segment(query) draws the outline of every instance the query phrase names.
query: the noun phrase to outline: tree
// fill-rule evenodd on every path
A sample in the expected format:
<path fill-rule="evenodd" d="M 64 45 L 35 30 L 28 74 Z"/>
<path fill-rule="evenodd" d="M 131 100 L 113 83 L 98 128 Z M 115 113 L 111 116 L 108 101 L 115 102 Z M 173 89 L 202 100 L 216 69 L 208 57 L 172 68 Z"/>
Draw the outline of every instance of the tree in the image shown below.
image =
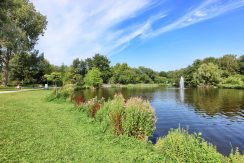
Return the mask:
<path fill-rule="evenodd" d="M 112 83 L 127 84 L 134 84 L 139 82 L 138 75 L 135 70 L 131 68 L 125 63 L 121 64 L 116 64 L 112 69 L 112 73 L 113 75 L 110 82 Z"/>
<path fill-rule="evenodd" d="M 101 72 L 98 70 L 100 69 L 98 69 L 94 67 L 95 68 L 93 68 L 90 70 L 89 70 L 84 79 L 85 84 L 90 87 L 96 88 L 100 87 L 103 82 L 101 76 Z"/>
<path fill-rule="evenodd" d="M 138 68 L 142 73 L 143 73 L 147 75 L 151 78 L 152 81 L 155 81 L 155 78 L 158 74 L 154 71 L 152 69 L 141 66 Z"/>
<path fill-rule="evenodd" d="M 35 51 L 29 54 L 27 53 L 17 54 L 11 59 L 10 64 L 10 75 L 11 79 L 16 80 L 20 82 L 22 82 L 22 84 L 27 83 L 25 84 L 43 83 L 44 81 L 44 74 L 52 73 L 51 72 L 51 66 L 48 61 L 44 58 L 44 54 L 39 54 L 39 51 Z"/>
<path fill-rule="evenodd" d="M 193 75 L 196 82 L 198 86 L 215 86 L 220 82 L 221 78 L 221 71 L 218 67 L 218 66 L 212 63 L 203 63 L 197 70 Z"/>
<path fill-rule="evenodd" d="M 240 68 L 240 74 L 244 75 L 244 55 L 240 56 L 238 60 L 239 60 Z"/>
<path fill-rule="evenodd" d="M 224 69 L 225 74 L 227 75 L 224 76 L 229 76 L 237 73 L 239 68 L 239 65 L 235 55 L 231 55 L 231 54 L 229 55 L 225 55 L 219 59 L 219 66 L 223 71 Z"/>
<path fill-rule="evenodd" d="M 159 76 L 164 77 L 166 77 L 167 79 L 168 75 L 167 72 L 163 71 L 161 71 L 160 73 L 159 71 Z"/>
<path fill-rule="evenodd" d="M 47 74 L 43 77 L 45 77 L 47 81 L 52 81 L 55 86 L 56 87 L 57 87 L 57 83 L 61 81 L 61 73 L 59 72 L 53 72 L 49 75 Z"/>
<path fill-rule="evenodd" d="M 35 45 L 38 40 L 39 35 L 43 34 L 46 27 L 47 22 L 45 17 L 35 10 L 34 5 L 27 0 L 10 1 L 8 0 L 2 0 L 0 4 L 0 44 L 1 58 L 2 62 L 3 80 L 3 85 L 8 85 L 9 69 L 9 62 L 14 55 L 20 53 L 29 51 L 33 49 Z"/>
<path fill-rule="evenodd" d="M 111 72 L 110 66 L 110 62 L 106 56 L 98 54 L 94 54 L 96 55 L 91 59 L 90 58 L 86 59 L 86 62 L 85 60 L 88 69 L 90 70 L 91 69 L 94 67 L 96 67 L 101 72 L 101 76 L 103 80 L 104 83 L 107 83 L 112 75 Z"/>

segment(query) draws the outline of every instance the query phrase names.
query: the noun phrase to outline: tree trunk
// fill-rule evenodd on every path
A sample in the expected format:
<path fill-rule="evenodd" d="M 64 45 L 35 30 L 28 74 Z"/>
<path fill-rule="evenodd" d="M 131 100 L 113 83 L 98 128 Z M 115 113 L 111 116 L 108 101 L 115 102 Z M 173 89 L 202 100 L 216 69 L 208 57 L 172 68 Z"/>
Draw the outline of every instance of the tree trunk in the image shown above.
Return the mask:
<path fill-rule="evenodd" d="M 3 86 L 7 86 L 9 77 L 9 62 L 11 58 L 11 50 L 7 50 L 5 54 L 3 54 L 3 68 L 2 66 L 3 70 L 3 73 L 2 78 L 3 76 L 2 84 Z"/>

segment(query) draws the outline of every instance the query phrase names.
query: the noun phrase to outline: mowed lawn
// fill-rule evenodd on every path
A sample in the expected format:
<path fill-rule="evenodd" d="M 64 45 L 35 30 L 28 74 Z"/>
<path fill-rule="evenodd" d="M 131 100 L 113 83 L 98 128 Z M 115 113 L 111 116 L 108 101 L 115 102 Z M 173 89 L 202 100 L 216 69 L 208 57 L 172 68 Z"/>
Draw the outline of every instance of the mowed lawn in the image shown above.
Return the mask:
<path fill-rule="evenodd" d="M 41 162 L 45 161 L 52 162 L 164 162 L 165 158 L 161 155 L 153 151 L 153 146 L 132 138 L 124 137 L 116 137 L 111 134 L 102 132 L 98 123 L 88 118 L 85 114 L 74 109 L 71 103 L 64 103 L 46 102 L 45 97 L 51 92 L 42 90 L 40 91 L 21 92 L 8 94 L 0 94 L 0 162 Z"/>

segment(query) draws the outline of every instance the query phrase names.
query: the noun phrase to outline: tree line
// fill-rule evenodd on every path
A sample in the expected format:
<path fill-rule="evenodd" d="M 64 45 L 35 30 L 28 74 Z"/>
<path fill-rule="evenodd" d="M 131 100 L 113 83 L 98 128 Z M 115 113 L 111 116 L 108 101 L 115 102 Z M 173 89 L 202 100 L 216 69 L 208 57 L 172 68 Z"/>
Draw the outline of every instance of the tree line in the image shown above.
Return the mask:
<path fill-rule="evenodd" d="M 219 58 L 209 57 L 208 57 L 201 60 L 199 59 L 195 60 L 192 65 L 188 66 L 188 67 L 173 71 L 171 71 L 167 72 L 167 77 L 169 77 L 172 81 L 172 83 L 177 84 L 178 82 L 179 77 L 182 76 L 185 78 L 185 82 L 186 86 L 191 87 L 201 86 L 206 87 L 214 86 L 219 87 L 227 87 L 225 88 L 237 87 L 244 88 L 244 55 L 241 55 L 241 56 L 237 58 L 237 56 L 232 54 L 227 54 Z"/>

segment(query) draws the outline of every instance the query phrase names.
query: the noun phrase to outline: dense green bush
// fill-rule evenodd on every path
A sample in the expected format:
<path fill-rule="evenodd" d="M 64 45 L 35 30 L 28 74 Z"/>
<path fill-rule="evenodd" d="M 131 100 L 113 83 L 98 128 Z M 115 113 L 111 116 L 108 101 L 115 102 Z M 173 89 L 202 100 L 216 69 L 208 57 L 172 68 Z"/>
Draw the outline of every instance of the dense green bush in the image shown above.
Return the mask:
<path fill-rule="evenodd" d="M 96 116 L 96 120 L 100 122 L 102 130 L 104 131 L 108 129 L 109 128 L 117 135 L 121 135 L 123 134 L 128 136 L 132 136 L 141 139 L 145 139 L 149 136 L 151 136 L 154 131 L 155 127 L 155 116 L 154 112 L 149 103 L 149 102 L 137 97 L 138 98 L 130 98 L 125 104 L 125 100 L 121 94 L 117 94 L 119 95 L 115 95 L 113 99 L 106 102 L 104 104 L 101 109 L 97 112 Z"/>
<path fill-rule="evenodd" d="M 114 98 L 111 102 L 111 107 L 109 109 L 109 117 L 110 121 L 114 134 L 119 135 L 123 134 L 122 122 L 123 118 L 124 111 L 125 107 L 125 101 L 124 97 L 120 94 L 118 94 L 114 96 Z"/>
<path fill-rule="evenodd" d="M 177 160 L 177 162 L 208 162 L 219 163 L 224 161 L 224 156 L 217 152 L 216 148 L 213 145 L 209 144 L 200 137 L 200 134 L 188 134 L 187 130 L 182 129 L 178 128 L 180 129 L 171 130 L 168 134 L 168 135 L 158 140 L 155 146 L 156 150 L 157 150 L 163 154 L 172 158 L 173 159 Z"/>
<path fill-rule="evenodd" d="M 51 94 L 52 95 L 49 95 L 47 99 L 50 101 L 57 100 L 65 100 L 72 101 L 74 99 L 76 91 L 82 90 L 81 89 L 81 87 L 74 84 L 67 84 L 60 88 L 55 88 Z"/>
<path fill-rule="evenodd" d="M 244 88 L 244 83 L 243 79 L 244 77 L 241 75 L 234 75 L 236 76 L 231 76 L 222 80 L 222 81 L 219 85 L 219 87 L 226 88 Z"/>
<path fill-rule="evenodd" d="M 143 98 L 133 97 L 135 98 L 130 98 L 126 103 L 126 107 L 125 112 L 123 118 L 123 123 L 122 123 L 124 134 L 128 135 L 129 136 L 133 136 L 140 139 L 144 139 L 153 134 L 153 133 L 155 129 L 155 115 L 152 107 L 151 107 L 149 102 L 142 99 Z"/>

